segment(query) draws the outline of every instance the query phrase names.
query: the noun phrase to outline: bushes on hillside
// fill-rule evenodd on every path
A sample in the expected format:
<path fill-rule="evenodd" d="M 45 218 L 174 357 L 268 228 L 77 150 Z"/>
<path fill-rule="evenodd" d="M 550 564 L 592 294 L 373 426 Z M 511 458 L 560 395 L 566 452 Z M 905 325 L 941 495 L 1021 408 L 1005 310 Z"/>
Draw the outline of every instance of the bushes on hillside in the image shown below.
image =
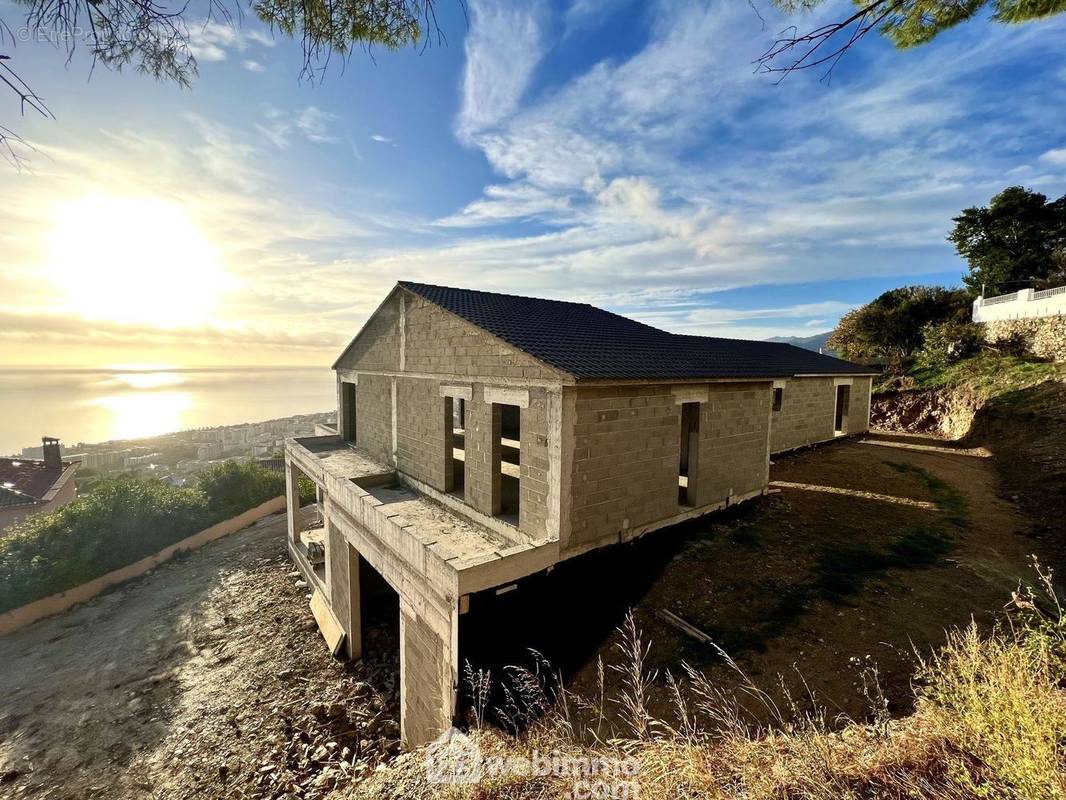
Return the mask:
<path fill-rule="evenodd" d="M 282 473 L 266 469 L 250 462 L 239 462 L 230 460 L 216 465 L 201 473 L 198 479 L 198 486 L 206 497 L 210 508 L 220 514 L 219 519 L 225 519 L 239 514 L 285 492 L 285 479 Z"/>
<path fill-rule="evenodd" d="M 0 612 L 78 585 L 154 553 L 213 524 L 232 517 L 284 493 L 284 476 L 252 463 L 225 462 L 205 472 L 192 488 L 176 488 L 156 479 L 119 478 L 101 481 L 87 494 L 55 512 L 28 517 L 16 524 L 12 532 L 0 540 Z"/>
<path fill-rule="evenodd" d="M 923 343 L 923 329 L 925 325 L 947 322 L 962 323 L 968 321 L 971 309 L 971 299 L 965 291 L 926 286 L 908 286 L 886 292 L 867 304 L 844 315 L 827 341 L 827 345 L 847 359 L 869 362 L 886 362 L 891 365 L 898 365 L 911 358 Z"/>
<path fill-rule="evenodd" d="M 979 326 L 973 323 L 949 320 L 940 322 L 926 324 L 922 329 L 922 345 L 916 356 L 916 362 L 921 367 L 929 369 L 943 368 L 970 356 L 977 352 L 982 338 Z"/>

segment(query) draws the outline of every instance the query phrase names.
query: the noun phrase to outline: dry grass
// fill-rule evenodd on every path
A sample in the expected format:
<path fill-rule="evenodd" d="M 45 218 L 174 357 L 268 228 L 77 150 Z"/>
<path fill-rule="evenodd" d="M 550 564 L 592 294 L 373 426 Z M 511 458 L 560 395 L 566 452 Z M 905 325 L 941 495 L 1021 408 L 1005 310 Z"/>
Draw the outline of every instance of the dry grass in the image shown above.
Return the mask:
<path fill-rule="evenodd" d="M 989 636 L 981 636 L 975 625 L 950 633 L 942 650 L 925 657 L 915 678 L 916 710 L 910 717 L 894 720 L 885 715 L 874 672 L 869 677 L 872 723 L 829 719 L 820 711 L 800 711 L 801 703 L 780 704 L 746 678 L 741 697 L 726 694 L 701 674 L 687 668 L 681 678 L 651 674 L 645 667 L 647 649 L 631 617 L 624 624 L 619 664 L 609 666 L 623 673 L 623 687 L 617 697 L 580 698 L 555 690 L 551 707 L 517 735 L 479 727 L 470 732 L 484 759 L 511 759 L 552 752 L 578 759 L 634 759 L 639 769 L 627 791 L 599 797 L 716 798 L 735 800 L 845 800 L 865 798 L 1050 800 L 1066 797 L 1063 745 L 1066 740 L 1066 618 L 1054 595 L 1049 575 L 1038 568 L 1042 585 L 1014 596 L 1011 616 Z M 472 785 L 440 786 L 427 781 L 424 752 L 416 750 L 348 792 L 347 797 L 529 800 L 575 796 L 573 776 L 514 774 L 490 776 Z M 517 706 L 532 711 L 546 707 L 549 698 L 543 677 L 525 675 L 510 696 Z M 654 718 L 644 702 L 649 688 L 658 679 L 670 686 L 677 707 L 671 719 Z M 515 692 L 530 692 L 530 697 L 515 699 Z M 617 713 L 608 716 L 608 704 L 615 704 Z M 622 722 L 615 730 L 606 716 Z"/>

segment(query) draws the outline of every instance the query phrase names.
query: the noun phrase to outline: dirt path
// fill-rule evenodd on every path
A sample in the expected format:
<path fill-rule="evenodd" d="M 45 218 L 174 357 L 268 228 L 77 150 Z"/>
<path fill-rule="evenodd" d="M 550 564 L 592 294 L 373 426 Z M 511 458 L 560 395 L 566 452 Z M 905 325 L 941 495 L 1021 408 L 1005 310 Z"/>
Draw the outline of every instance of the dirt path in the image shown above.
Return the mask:
<path fill-rule="evenodd" d="M 299 785 L 302 797 L 318 797 L 338 781 L 366 771 L 397 747 L 397 680 L 395 624 L 370 624 L 367 636 L 368 658 L 356 666 L 345 665 L 328 656 L 307 610 L 306 587 L 298 585 L 284 548 L 285 517 L 281 515 L 194 552 L 75 610 L 0 639 L 0 662 L 4 685 L 0 716 L 0 796 L 76 798 L 160 797 L 171 798 L 278 797 Z"/>

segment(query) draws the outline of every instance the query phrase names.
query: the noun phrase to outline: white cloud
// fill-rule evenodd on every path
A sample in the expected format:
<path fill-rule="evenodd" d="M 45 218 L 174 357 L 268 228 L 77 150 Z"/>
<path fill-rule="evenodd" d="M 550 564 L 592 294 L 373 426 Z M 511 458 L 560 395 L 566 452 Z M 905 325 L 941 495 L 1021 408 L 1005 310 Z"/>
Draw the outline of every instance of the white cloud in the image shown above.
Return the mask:
<path fill-rule="evenodd" d="M 337 119 L 336 115 L 322 110 L 315 106 L 308 106 L 301 110 L 289 112 L 274 108 L 267 108 L 263 122 L 254 124 L 255 129 L 278 149 L 286 149 L 291 145 L 293 135 L 301 136 L 315 144 L 337 144 L 343 139 L 332 131 L 332 125 Z M 352 143 L 353 151 L 358 158 L 358 152 Z"/>
<path fill-rule="evenodd" d="M 1066 166 L 1066 148 L 1055 148 L 1047 151 L 1040 156 L 1040 160 L 1055 166 Z"/>
<path fill-rule="evenodd" d="M 392 144 L 392 139 L 383 135 L 379 134 L 372 134 L 369 138 L 374 141 L 379 143 L 388 144 Z"/>
<path fill-rule="evenodd" d="M 233 24 L 208 20 L 190 26 L 188 34 L 189 48 L 194 57 L 199 61 L 224 61 L 230 51 L 242 52 L 254 44 L 267 47 L 274 47 L 275 41 L 269 33 L 255 28 L 246 28 Z M 248 64 L 257 62 L 245 62 L 246 69 Z"/>
<path fill-rule="evenodd" d="M 462 92 L 462 105 L 457 122 L 457 131 L 461 139 L 469 141 L 476 134 L 501 122 L 516 109 L 543 54 L 542 11 L 531 2 L 475 0 L 470 3 L 471 27 L 465 43 L 466 63 Z"/>
<path fill-rule="evenodd" d="M 248 59 L 243 62 L 243 67 L 248 71 L 256 73 L 264 72 L 266 69 L 265 65 L 257 61 L 250 59 Z"/>
<path fill-rule="evenodd" d="M 624 5 L 625 0 L 573 0 L 564 15 L 564 36 L 568 36 L 582 29 L 594 28 L 612 14 L 617 12 L 620 6 Z"/>
<path fill-rule="evenodd" d="M 309 141 L 316 143 L 335 143 L 340 140 L 330 132 L 331 123 L 336 120 L 336 115 L 322 110 L 314 106 L 308 106 L 297 114 L 295 121 L 295 125 Z"/>

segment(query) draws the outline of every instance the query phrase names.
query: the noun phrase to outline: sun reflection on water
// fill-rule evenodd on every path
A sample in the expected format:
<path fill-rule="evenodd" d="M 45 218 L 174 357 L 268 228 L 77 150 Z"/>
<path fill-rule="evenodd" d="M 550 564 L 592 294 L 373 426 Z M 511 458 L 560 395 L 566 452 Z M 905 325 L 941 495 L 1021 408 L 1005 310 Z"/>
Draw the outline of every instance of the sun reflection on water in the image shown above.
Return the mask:
<path fill-rule="evenodd" d="M 110 414 L 109 439 L 125 439 L 152 436 L 180 430 L 188 426 L 182 424 L 183 415 L 190 409 L 192 402 L 191 393 L 180 391 L 133 391 L 96 398 L 90 403 L 106 410 Z M 168 385 L 166 382 L 155 385 Z"/>
<path fill-rule="evenodd" d="M 154 389 L 178 385 L 184 382 L 184 377 L 180 374 L 172 372 L 131 372 L 115 374 L 113 380 L 134 389 Z"/>

